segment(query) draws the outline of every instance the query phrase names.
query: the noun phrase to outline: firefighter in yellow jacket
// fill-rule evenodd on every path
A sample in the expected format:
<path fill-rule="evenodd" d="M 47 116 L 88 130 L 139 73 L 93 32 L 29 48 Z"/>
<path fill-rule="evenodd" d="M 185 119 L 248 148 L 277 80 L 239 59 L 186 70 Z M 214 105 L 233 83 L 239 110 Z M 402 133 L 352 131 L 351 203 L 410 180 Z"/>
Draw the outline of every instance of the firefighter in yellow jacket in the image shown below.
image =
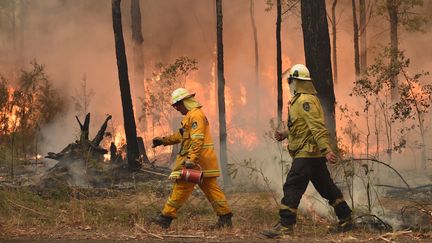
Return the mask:
<path fill-rule="evenodd" d="M 296 64 L 290 70 L 288 81 L 292 99 L 289 105 L 288 129 L 282 132 L 277 131 L 274 138 L 279 141 L 288 139 L 288 149 L 293 162 L 283 187 L 284 196 L 281 201 L 281 207 L 279 211 L 280 222 L 272 229 L 261 233 L 268 237 L 273 238 L 293 233 L 293 227 L 296 222 L 296 215 L 298 206 L 302 196 L 306 189 L 310 180 L 317 191 L 332 205 L 339 220 L 339 224 L 331 230 L 337 232 L 350 230 L 352 227 L 351 210 L 344 199 L 342 194 L 331 178 L 325 162 L 336 163 L 337 158 L 331 147 L 330 142 L 329 134 L 325 125 L 324 114 L 319 100 L 307 67 L 301 64 Z"/>
<path fill-rule="evenodd" d="M 210 228 L 214 229 L 226 227 L 232 227 L 232 212 L 228 206 L 226 198 L 223 192 L 217 183 L 217 177 L 220 176 L 220 172 L 213 142 L 211 137 L 209 123 L 199 103 L 189 91 L 183 88 L 178 88 L 172 94 L 172 107 L 184 115 L 179 131 L 169 136 L 153 138 L 153 147 L 161 145 L 171 145 L 181 143 L 180 151 L 176 158 L 173 170 L 168 178 L 174 181 L 173 191 L 165 204 L 161 214 L 154 222 L 164 228 L 168 228 L 175 217 L 178 209 L 183 205 L 194 189 L 195 184 L 181 180 L 180 175 L 183 167 L 190 168 L 201 168 L 204 177 L 202 182 L 198 184 L 210 202 L 219 219 L 217 223 Z"/>

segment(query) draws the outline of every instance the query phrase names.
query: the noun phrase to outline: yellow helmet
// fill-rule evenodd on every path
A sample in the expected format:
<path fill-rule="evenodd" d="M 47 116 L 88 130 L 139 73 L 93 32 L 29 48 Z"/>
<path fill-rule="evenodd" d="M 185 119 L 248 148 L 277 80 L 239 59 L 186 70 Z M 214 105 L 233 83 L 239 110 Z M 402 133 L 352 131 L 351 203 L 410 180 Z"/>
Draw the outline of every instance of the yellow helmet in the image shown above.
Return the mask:
<path fill-rule="evenodd" d="M 189 98 L 195 96 L 195 93 L 192 93 L 192 94 L 187 90 L 184 88 L 179 88 L 175 90 L 174 90 L 171 95 L 171 105 L 173 105 L 178 102 L 186 98 Z"/>
<path fill-rule="evenodd" d="M 307 80 L 311 80 L 310 75 L 310 73 L 308 69 L 305 65 L 301 64 L 297 64 L 293 66 L 292 66 L 290 70 L 288 79 L 292 79 Z"/>

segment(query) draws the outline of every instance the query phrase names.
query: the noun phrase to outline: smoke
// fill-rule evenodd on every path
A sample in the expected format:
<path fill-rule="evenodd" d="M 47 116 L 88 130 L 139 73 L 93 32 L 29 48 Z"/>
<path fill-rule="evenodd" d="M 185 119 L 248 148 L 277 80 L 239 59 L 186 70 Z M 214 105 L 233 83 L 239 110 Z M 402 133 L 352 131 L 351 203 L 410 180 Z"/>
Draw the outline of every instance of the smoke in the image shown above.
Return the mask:
<path fill-rule="evenodd" d="M 111 2 L 104 0 L 32 0 L 23 6 L 19 29 L 16 34 L 18 50 L 24 64 L 35 58 L 38 62 L 46 65 L 46 70 L 55 87 L 67 95 L 67 100 L 79 88 L 83 74 L 87 75 L 88 89 L 93 89 L 95 93 L 89 108 L 92 115 L 90 126 L 90 137 L 97 131 L 107 113 L 113 114 L 113 126 L 123 123 L 111 17 Z M 260 81 L 258 85 L 254 82 L 254 48 L 252 28 L 249 13 L 249 0 L 224 1 L 224 42 L 227 106 L 229 150 L 230 161 L 237 162 L 253 158 L 271 181 L 271 187 L 280 195 L 283 182 L 282 169 L 280 162 L 280 150 L 275 142 L 269 140 L 265 134 L 270 131 L 269 121 L 276 116 L 276 42 L 275 37 L 276 9 L 266 12 L 265 1 L 255 1 L 255 16 L 258 33 Z M 180 0 L 141 0 L 142 21 L 144 41 L 145 77 L 150 78 L 157 62 L 170 63 L 178 56 L 186 56 L 197 59 L 199 70 L 188 78 L 186 87 L 197 93 L 196 97 L 203 105 L 203 109 L 209 118 L 213 135 L 216 145 L 218 140 L 217 109 L 214 68 L 216 44 L 216 21 L 214 1 Z M 339 83 L 334 86 L 338 105 L 349 104 L 361 111 L 362 102 L 350 96 L 354 75 L 354 65 L 351 6 L 349 1 L 338 3 L 337 11 Z M 305 62 L 299 9 L 284 16 L 282 26 L 283 70 L 288 69 L 292 64 Z M 73 117 L 77 114 L 70 105 L 69 112 L 54 123 L 42 128 L 41 133 L 44 143 L 42 147 L 43 152 L 58 151 L 74 140 L 78 133 L 78 125 Z M 417 70 L 428 70 L 431 66 L 430 51 L 430 33 L 408 33 L 401 31 L 400 47 L 412 58 L 412 66 Z M 389 40 L 389 29 L 385 21 L 373 21 L 368 28 L 368 63 L 371 63 L 378 50 L 378 44 L 387 44 Z M 123 28 L 128 59 L 129 73 L 133 73 L 130 21 L 130 1 L 122 1 Z M 13 48 L 2 39 L 0 49 L 3 60 L 15 59 Z M 406 168 L 412 168 L 412 163 L 402 163 L 413 159 L 410 153 L 397 158 L 397 165 L 405 164 Z M 286 108 L 289 97 L 288 86 L 284 81 L 284 102 L 283 117 L 287 117 Z M 324 215 L 329 209 L 321 203 L 313 203 L 313 207 Z M 2 61 L 0 67 L 2 73 L 15 64 Z M 358 122 L 359 130 L 365 131 L 364 122 Z M 432 3 L 426 2 L 425 12 L 431 9 Z M 285 150 L 282 160 L 290 161 Z M 344 126 L 343 122 L 338 121 L 338 130 Z"/>

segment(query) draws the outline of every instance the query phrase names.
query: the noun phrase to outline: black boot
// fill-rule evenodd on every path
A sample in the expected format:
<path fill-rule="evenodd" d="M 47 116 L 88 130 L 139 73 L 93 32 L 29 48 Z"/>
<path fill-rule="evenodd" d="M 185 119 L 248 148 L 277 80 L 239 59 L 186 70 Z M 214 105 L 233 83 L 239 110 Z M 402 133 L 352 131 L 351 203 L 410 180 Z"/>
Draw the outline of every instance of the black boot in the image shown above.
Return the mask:
<path fill-rule="evenodd" d="M 162 228 L 166 229 L 170 227 L 171 221 L 172 223 L 173 218 L 168 216 L 162 215 L 160 215 L 152 221 L 154 223 L 158 225 Z"/>
<path fill-rule="evenodd" d="M 339 221 L 339 222 L 337 225 L 329 227 L 328 232 L 331 233 L 342 233 L 346 232 L 351 231 L 355 228 L 355 226 L 351 217 L 344 219 Z"/>
<path fill-rule="evenodd" d="M 291 225 L 283 226 L 280 222 L 273 227 L 273 229 L 262 231 L 261 234 L 269 238 L 281 238 L 285 236 L 292 236 L 294 233 L 294 225 Z"/>
<path fill-rule="evenodd" d="M 232 228 L 232 221 L 231 219 L 233 215 L 232 213 L 230 213 L 223 215 L 219 216 L 217 223 L 211 226 L 210 225 L 210 229 L 217 229 L 228 228 Z"/>

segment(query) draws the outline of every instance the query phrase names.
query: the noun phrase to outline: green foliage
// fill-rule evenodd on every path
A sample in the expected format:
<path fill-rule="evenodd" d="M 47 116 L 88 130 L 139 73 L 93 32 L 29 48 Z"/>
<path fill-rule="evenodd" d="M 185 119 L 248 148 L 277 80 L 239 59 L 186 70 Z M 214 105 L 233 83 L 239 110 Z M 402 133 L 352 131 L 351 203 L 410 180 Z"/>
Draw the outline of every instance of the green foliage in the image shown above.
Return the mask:
<path fill-rule="evenodd" d="M 353 150 L 356 145 L 360 143 L 360 130 L 357 125 L 355 121 L 356 120 L 358 119 L 360 115 L 358 111 L 354 111 L 346 105 L 342 106 L 343 105 L 339 106 L 340 114 L 340 120 L 342 120 L 346 121 L 345 125 L 342 129 L 342 133 L 349 137 L 350 147 L 349 149 L 343 147 L 343 143 L 339 145 L 342 146 L 341 150 L 344 151 L 350 151 L 351 155 L 353 154 Z"/>
<path fill-rule="evenodd" d="M 422 72 L 411 77 L 405 70 L 401 70 L 404 77 L 404 82 L 401 83 L 399 87 L 400 95 L 400 99 L 394 106 L 394 119 L 400 119 L 401 121 L 405 121 L 409 119 L 415 119 L 415 115 L 422 115 L 421 119 L 424 120 L 424 114 L 428 112 L 430 105 L 430 100 L 432 92 L 432 85 L 428 84 L 421 84 L 420 79 L 425 76 L 430 74 L 427 72 Z"/>
<path fill-rule="evenodd" d="M 5 155 L 4 159 L 6 160 L 13 157 L 22 160 L 26 160 L 26 155 L 35 152 L 35 141 L 40 127 L 50 123 L 60 114 L 64 111 L 65 104 L 64 100 L 57 90 L 53 88 L 52 84 L 45 72 L 45 67 L 34 60 L 30 63 L 32 67 L 28 70 L 22 70 L 18 79 L 19 87 L 12 87 L 9 83 L 6 77 L 0 75 L 0 143 L 6 151 L 3 154 Z M 14 154 L 10 153 L 14 150 Z"/>
<path fill-rule="evenodd" d="M 171 94 L 176 88 L 185 87 L 186 79 L 191 72 L 198 70 L 197 64 L 197 60 L 187 57 L 179 57 L 173 63 L 169 64 L 160 63 L 156 64 L 152 79 L 147 79 L 147 89 L 146 93 L 149 95 L 147 100 L 140 100 L 144 103 L 142 107 L 145 107 L 145 112 L 155 120 L 160 122 L 162 118 L 168 125 L 170 121 L 171 101 Z"/>
<path fill-rule="evenodd" d="M 401 126 L 398 131 L 399 139 L 396 143 L 391 145 L 395 149 L 400 151 L 407 143 L 405 136 L 413 129 L 418 128 L 420 133 L 423 134 L 426 128 L 424 121 L 425 114 L 429 113 L 432 91 L 432 85 L 420 81 L 430 73 L 422 71 L 413 75 L 409 74 L 408 69 L 410 65 L 410 59 L 405 57 L 404 52 L 398 52 L 396 53 L 389 48 L 385 48 L 382 53 L 378 55 L 373 64 L 368 67 L 361 79 L 357 80 L 351 94 L 361 98 L 365 100 L 364 111 L 369 111 L 370 105 L 377 104 L 382 111 L 375 114 L 377 116 L 383 116 L 385 122 L 387 126 L 387 137 L 393 136 L 391 129 L 388 130 L 393 123 L 400 122 Z M 399 98 L 392 103 L 389 98 L 389 91 L 396 87 L 394 76 L 403 78 L 398 83 L 397 89 Z"/>
<path fill-rule="evenodd" d="M 281 1 L 282 9 L 282 15 L 289 12 L 290 11 L 295 10 L 300 7 L 300 0 L 283 0 Z M 265 11 L 269 12 L 270 11 L 274 8 L 276 7 L 276 0 L 265 0 L 265 2 L 266 6 Z"/>
<path fill-rule="evenodd" d="M 415 11 L 422 8 L 424 1 L 422 0 L 393 0 L 391 1 L 377 1 L 376 14 L 380 16 L 383 15 L 387 15 L 390 8 L 394 7 L 396 10 L 398 18 L 398 24 L 406 30 L 410 32 L 420 31 L 421 32 L 425 32 L 425 28 L 428 22 L 426 17 L 421 15 L 420 13 Z"/>

